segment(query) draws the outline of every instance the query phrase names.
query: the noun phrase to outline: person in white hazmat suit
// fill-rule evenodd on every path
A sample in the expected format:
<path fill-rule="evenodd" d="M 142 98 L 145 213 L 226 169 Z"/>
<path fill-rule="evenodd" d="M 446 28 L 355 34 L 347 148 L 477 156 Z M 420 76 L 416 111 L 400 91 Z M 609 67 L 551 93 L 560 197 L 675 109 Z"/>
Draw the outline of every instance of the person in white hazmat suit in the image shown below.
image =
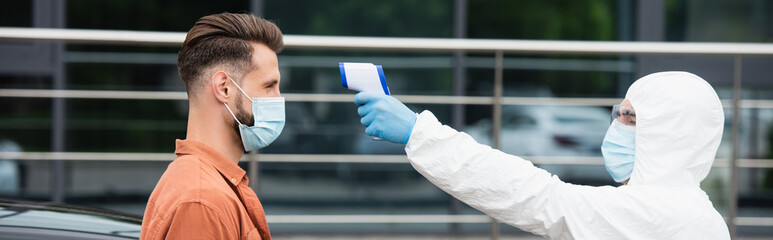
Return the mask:
<path fill-rule="evenodd" d="M 429 110 L 418 115 L 391 96 L 362 93 L 357 94 L 354 100 L 367 134 L 393 142 L 406 144 L 405 150 L 412 166 L 435 185 L 456 198 L 502 222 L 551 239 L 729 239 L 728 228 L 722 217 L 714 208 L 707 195 L 699 186 L 710 170 L 723 133 L 724 117 L 722 105 L 713 88 L 700 77 L 686 72 L 660 72 L 643 77 L 631 85 L 622 104 L 613 108 L 613 120 L 602 144 L 605 166 L 614 179 L 625 184 L 619 187 L 608 186 L 596 187 L 569 184 L 523 159 L 477 143 L 471 136 L 441 124 Z"/>

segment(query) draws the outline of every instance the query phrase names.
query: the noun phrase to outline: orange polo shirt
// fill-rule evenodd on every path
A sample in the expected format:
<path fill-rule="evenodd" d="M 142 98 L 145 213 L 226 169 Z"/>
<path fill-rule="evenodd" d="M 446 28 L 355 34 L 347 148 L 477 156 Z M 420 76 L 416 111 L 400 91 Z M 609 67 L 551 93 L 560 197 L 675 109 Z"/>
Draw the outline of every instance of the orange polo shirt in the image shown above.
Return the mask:
<path fill-rule="evenodd" d="M 148 201 L 142 224 L 140 239 L 152 240 L 161 239 L 271 239 L 263 208 L 258 198 L 252 189 L 248 187 L 248 179 L 245 171 L 236 164 L 205 144 L 190 140 L 177 140 L 175 153 L 177 157 L 168 167 L 157 184 Z"/>

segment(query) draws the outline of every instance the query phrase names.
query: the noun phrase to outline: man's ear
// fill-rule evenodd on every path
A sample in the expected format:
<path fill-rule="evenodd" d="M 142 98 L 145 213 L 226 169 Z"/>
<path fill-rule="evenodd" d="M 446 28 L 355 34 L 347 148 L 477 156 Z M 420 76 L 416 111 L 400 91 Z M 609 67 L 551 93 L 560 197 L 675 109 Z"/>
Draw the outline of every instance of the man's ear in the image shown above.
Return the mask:
<path fill-rule="evenodd" d="M 228 103 L 228 101 L 232 96 L 232 91 L 228 87 L 228 82 L 230 82 L 226 73 L 222 71 L 217 71 L 210 77 L 209 81 L 213 94 L 218 101 L 222 103 Z"/>

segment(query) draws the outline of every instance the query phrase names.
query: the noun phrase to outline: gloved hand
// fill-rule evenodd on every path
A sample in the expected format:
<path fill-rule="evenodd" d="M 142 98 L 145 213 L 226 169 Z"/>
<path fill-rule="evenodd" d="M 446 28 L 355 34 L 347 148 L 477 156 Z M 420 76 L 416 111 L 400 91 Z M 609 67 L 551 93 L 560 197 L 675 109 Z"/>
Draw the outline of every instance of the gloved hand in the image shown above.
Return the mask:
<path fill-rule="evenodd" d="M 358 113 L 361 118 L 361 124 L 366 127 L 366 134 L 378 137 L 391 142 L 405 144 L 408 142 L 411 132 L 416 121 L 416 113 L 407 108 L 403 103 L 391 96 L 386 95 L 361 92 L 356 95 L 353 102 L 361 107 L 358 108 Z"/>

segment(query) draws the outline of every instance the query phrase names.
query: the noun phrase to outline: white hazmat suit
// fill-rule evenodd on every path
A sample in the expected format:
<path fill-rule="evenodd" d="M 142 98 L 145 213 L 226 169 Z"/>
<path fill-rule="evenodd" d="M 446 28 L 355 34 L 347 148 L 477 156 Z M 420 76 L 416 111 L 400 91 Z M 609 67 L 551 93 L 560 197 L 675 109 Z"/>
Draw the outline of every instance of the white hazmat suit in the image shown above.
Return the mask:
<path fill-rule="evenodd" d="M 419 114 L 405 149 L 412 166 L 433 183 L 451 195 L 502 222 L 551 239 L 730 239 L 728 229 L 722 217 L 714 208 L 707 195 L 699 186 L 710 170 L 723 133 L 724 115 L 720 100 L 711 86 L 698 76 L 684 72 L 661 72 L 642 77 L 630 87 L 626 96 L 637 113 L 634 169 L 627 185 L 616 187 L 609 186 L 595 187 L 569 184 L 523 159 L 480 144 L 468 135 L 441 124 L 429 110 Z"/>

